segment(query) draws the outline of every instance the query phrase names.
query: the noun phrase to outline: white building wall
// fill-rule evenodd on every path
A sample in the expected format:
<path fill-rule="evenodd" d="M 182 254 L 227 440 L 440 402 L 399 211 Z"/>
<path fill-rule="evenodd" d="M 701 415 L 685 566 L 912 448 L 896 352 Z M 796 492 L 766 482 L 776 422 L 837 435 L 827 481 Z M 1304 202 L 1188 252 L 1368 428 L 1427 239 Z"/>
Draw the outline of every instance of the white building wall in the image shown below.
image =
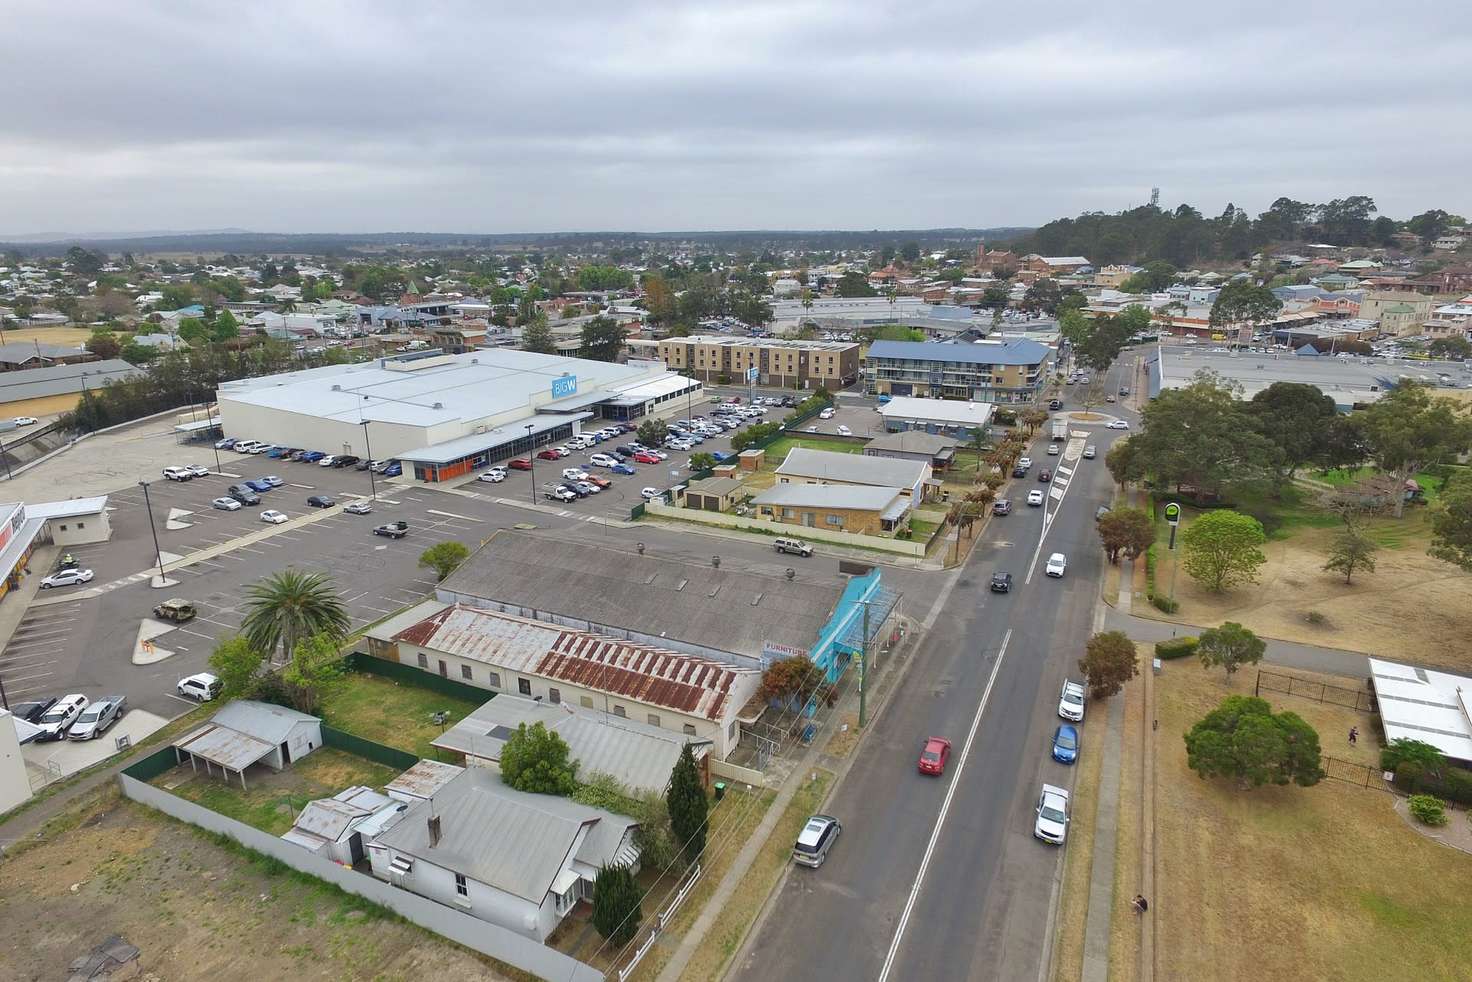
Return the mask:
<path fill-rule="evenodd" d="M 12 714 L 0 708 L 0 813 L 4 813 L 29 799 L 32 793 L 14 724 Z"/>
<path fill-rule="evenodd" d="M 404 889 L 498 925 L 540 942 L 544 941 L 561 920 L 556 912 L 554 899 L 549 895 L 540 906 L 476 880 L 467 878 L 468 897 L 460 896 L 456 888 L 453 871 L 413 857 L 413 866 L 407 876 L 389 874 L 389 867 L 397 851 L 382 847 L 376 847 L 371 850 L 374 875 Z"/>
<path fill-rule="evenodd" d="M 287 742 L 292 762 L 299 760 L 323 745 L 320 722 L 314 721 L 299 721 L 293 726 L 288 735 Z"/>
<path fill-rule="evenodd" d="M 65 518 L 56 518 L 48 521 L 47 526 L 51 539 L 58 546 L 66 546 L 106 541 L 110 539 L 111 533 L 110 523 L 107 515 L 104 511 L 96 514 Z"/>

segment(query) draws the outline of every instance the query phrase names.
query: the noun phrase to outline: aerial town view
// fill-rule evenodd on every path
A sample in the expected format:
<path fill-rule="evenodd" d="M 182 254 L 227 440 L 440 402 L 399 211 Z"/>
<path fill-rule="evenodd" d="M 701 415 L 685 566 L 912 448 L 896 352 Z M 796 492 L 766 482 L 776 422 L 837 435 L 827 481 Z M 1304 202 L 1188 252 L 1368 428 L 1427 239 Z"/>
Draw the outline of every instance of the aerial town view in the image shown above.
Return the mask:
<path fill-rule="evenodd" d="M 0 980 L 460 982 L 1360 982 L 1472 980 L 1472 105 L 1472 20 L 1444 4 L 1126 5 L 625 4 L 15 3 L 6 9 L 0 168 Z"/>

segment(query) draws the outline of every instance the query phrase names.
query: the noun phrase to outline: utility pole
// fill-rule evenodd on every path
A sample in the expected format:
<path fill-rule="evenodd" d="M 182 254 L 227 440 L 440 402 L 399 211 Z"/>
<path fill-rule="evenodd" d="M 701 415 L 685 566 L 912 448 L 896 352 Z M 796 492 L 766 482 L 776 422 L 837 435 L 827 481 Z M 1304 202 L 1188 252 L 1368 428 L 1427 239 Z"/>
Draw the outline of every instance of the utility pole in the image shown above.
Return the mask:
<path fill-rule="evenodd" d="M 156 554 L 159 570 L 160 587 L 164 584 L 165 576 L 157 532 L 148 491 L 148 482 L 140 480 L 139 485 L 143 490 L 145 497 L 145 506 L 148 514 L 153 540 L 155 544 Z"/>
<path fill-rule="evenodd" d="M 374 463 L 371 450 L 368 427 L 369 421 L 365 419 L 360 424 L 364 429 L 365 451 L 369 464 L 368 471 L 370 482 L 370 488 L 371 498 L 376 504 L 376 483 L 373 468 Z"/>
<path fill-rule="evenodd" d="M 863 729 L 866 723 L 867 716 L 866 709 L 867 683 L 867 652 L 869 641 L 869 601 L 863 601 L 863 616 L 859 671 L 859 728 Z"/>
<path fill-rule="evenodd" d="M 530 423 L 525 425 L 528 443 L 527 448 L 527 458 L 529 465 L 528 469 L 530 482 L 530 499 L 532 504 L 536 505 L 536 489 L 534 463 L 535 459 L 534 448 L 532 440 L 532 431 L 535 425 Z"/>

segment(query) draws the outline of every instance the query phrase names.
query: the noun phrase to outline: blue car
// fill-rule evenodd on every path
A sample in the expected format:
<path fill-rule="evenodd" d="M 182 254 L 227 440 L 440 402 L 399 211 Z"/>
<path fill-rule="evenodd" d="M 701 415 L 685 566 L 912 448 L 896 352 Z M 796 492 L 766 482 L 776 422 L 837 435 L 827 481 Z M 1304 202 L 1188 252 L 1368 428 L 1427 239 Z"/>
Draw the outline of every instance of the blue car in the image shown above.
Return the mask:
<path fill-rule="evenodd" d="M 718 463 L 733 459 L 735 455 L 732 453 L 718 451 L 714 451 L 711 455 Z"/>
<path fill-rule="evenodd" d="M 1074 763 L 1077 757 L 1078 749 L 1078 734 L 1075 725 L 1064 724 L 1057 727 L 1053 740 L 1052 749 L 1052 756 L 1056 761 L 1066 764 Z"/>
<path fill-rule="evenodd" d="M 215 449 L 232 449 L 238 441 L 234 438 L 223 438 L 215 443 Z"/>
<path fill-rule="evenodd" d="M 260 493 L 270 492 L 273 486 L 267 481 L 263 479 L 245 480 L 245 485 L 255 492 Z"/>
<path fill-rule="evenodd" d="M 278 459 L 285 455 L 289 450 L 290 448 L 277 446 L 268 451 L 265 456 L 271 459 Z"/>
<path fill-rule="evenodd" d="M 618 463 L 609 468 L 612 472 L 627 475 L 632 475 L 637 473 L 637 469 L 630 465 L 625 463 Z"/>
<path fill-rule="evenodd" d="M 326 452 L 314 451 L 310 451 L 302 456 L 301 459 L 304 462 L 315 462 L 319 461 L 326 456 Z"/>
<path fill-rule="evenodd" d="M 402 467 L 397 461 L 388 467 L 383 471 L 383 475 L 387 477 L 394 477 L 402 475 Z"/>

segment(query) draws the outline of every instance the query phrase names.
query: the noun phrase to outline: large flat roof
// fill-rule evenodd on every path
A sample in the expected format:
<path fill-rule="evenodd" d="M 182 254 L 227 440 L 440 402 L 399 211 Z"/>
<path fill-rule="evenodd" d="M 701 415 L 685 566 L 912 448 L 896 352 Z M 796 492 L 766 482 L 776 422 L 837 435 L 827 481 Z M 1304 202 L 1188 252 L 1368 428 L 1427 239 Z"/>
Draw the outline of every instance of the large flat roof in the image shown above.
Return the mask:
<path fill-rule="evenodd" d="M 1410 365 L 1393 365 L 1381 360 L 1361 357 L 1298 355 L 1291 352 L 1243 353 L 1200 351 L 1177 345 L 1162 345 L 1159 349 L 1159 376 L 1161 389 L 1180 388 L 1190 385 L 1198 372 L 1209 371 L 1241 385 L 1243 398 L 1248 399 L 1276 382 L 1301 382 L 1314 385 L 1335 399 L 1336 404 L 1344 408 L 1377 400 L 1403 373 L 1419 379 L 1424 372 Z M 1430 380 L 1434 385 L 1436 376 L 1432 373 Z"/>
<path fill-rule="evenodd" d="M 1000 365 L 1035 365 L 1050 357 L 1051 349 L 1038 342 L 1023 337 L 1001 341 L 984 341 L 968 343 L 893 341 L 885 340 L 877 341 L 869 347 L 867 358 L 871 363 L 878 359 Z"/>
<path fill-rule="evenodd" d="M 1464 761 L 1472 761 L 1472 718 L 1469 714 L 1469 701 L 1472 697 L 1472 679 L 1371 657 L 1369 662 L 1378 706 L 1387 739 L 1408 738 L 1434 745 L 1448 757 Z"/>
<path fill-rule="evenodd" d="M 326 367 L 222 383 L 217 394 L 222 403 L 235 402 L 357 424 L 365 420 L 425 427 L 458 420 L 470 422 L 534 407 L 558 411 L 562 406 L 551 401 L 554 380 L 571 376 L 577 379 L 575 392 L 585 400 L 595 390 L 607 390 L 659 379 L 664 373 L 660 364 L 623 365 L 498 348 L 451 355 L 428 353 L 427 357 L 408 359 L 385 358 L 365 363 Z"/>
<path fill-rule="evenodd" d="M 896 396 L 878 409 L 884 419 L 933 421 L 946 424 L 976 427 L 985 427 L 989 422 L 994 406 L 987 402 L 966 402 L 951 400 Z"/>

